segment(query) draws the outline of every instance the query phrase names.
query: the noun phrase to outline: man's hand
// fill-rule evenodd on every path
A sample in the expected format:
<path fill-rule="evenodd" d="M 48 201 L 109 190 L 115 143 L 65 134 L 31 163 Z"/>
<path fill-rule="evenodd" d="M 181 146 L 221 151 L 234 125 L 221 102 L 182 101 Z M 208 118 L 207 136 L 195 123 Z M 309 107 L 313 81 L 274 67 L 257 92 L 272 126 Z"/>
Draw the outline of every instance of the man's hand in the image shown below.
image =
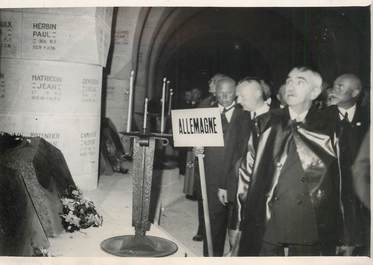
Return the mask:
<path fill-rule="evenodd" d="M 196 156 L 200 155 L 204 153 L 204 147 L 193 147 L 193 152 L 195 156 Z"/>
<path fill-rule="evenodd" d="M 228 236 L 230 248 L 230 251 L 226 254 L 223 256 L 238 256 L 239 245 L 241 237 L 241 233 L 243 233 L 239 230 L 236 230 L 228 229 Z"/>
<path fill-rule="evenodd" d="M 220 189 L 219 187 L 217 195 L 219 200 L 224 206 L 228 203 L 227 196 L 227 190 L 223 189 Z"/>
<path fill-rule="evenodd" d="M 353 251 L 355 247 L 356 246 L 348 246 L 342 245 L 344 246 L 337 246 L 336 251 L 336 255 L 339 256 L 352 256 Z"/>

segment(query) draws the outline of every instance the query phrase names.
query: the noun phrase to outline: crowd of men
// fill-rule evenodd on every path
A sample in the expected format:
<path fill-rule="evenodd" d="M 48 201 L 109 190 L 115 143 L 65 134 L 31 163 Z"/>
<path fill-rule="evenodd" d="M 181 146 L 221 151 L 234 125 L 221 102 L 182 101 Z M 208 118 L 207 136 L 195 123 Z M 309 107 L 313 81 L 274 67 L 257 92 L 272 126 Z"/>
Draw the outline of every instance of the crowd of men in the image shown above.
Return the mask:
<path fill-rule="evenodd" d="M 264 80 L 256 77 L 245 77 L 237 83 L 230 77 L 220 74 L 215 75 L 210 82 L 210 96 L 199 103 L 199 107 L 218 107 L 221 112 L 224 141 L 224 147 L 195 148 L 194 153 L 205 153 L 205 166 L 207 193 L 214 256 L 228 255 L 223 252 L 227 234 L 231 256 L 269 256 L 370 255 L 370 224 L 369 185 L 370 181 L 369 140 L 370 112 L 361 106 L 362 83 L 356 75 L 347 73 L 336 78 L 332 87 L 326 90 L 321 75 L 317 72 L 305 67 L 297 67 L 290 71 L 284 84 L 279 90 L 277 97 L 279 104 L 275 104 L 271 97 L 271 89 Z M 204 240 L 204 255 L 207 255 L 206 235 L 199 228 L 199 236 Z M 320 94 L 327 92 L 324 104 L 319 104 Z"/>

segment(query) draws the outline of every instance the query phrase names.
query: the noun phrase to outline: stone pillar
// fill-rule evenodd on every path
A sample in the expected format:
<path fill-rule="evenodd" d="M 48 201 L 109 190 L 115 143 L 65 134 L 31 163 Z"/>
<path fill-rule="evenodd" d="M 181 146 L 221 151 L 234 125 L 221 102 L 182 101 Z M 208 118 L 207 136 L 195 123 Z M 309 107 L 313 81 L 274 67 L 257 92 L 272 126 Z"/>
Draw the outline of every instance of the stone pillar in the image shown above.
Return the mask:
<path fill-rule="evenodd" d="M 47 8 L 45 9 L 14 9 L 0 10 L 0 130 L 10 133 L 19 133 L 26 136 L 40 136 L 54 145 L 62 151 L 74 180 L 78 187 L 84 190 L 97 188 L 98 173 L 101 102 L 102 70 L 106 65 L 110 41 L 112 18 L 112 8 Z"/>
<path fill-rule="evenodd" d="M 133 68 L 133 62 L 135 59 L 133 56 L 134 41 L 134 37 L 141 8 L 137 7 L 119 7 L 117 13 L 115 29 L 113 38 L 113 51 L 112 62 L 110 68 L 110 72 L 107 78 L 106 103 L 105 116 L 111 119 L 118 131 L 124 131 L 127 125 L 128 102 L 129 96 L 129 85 L 130 73 Z M 143 102 L 143 95 L 139 95 L 138 90 L 136 85 L 134 93 L 136 98 L 141 97 Z M 136 113 L 132 116 L 136 119 Z"/>

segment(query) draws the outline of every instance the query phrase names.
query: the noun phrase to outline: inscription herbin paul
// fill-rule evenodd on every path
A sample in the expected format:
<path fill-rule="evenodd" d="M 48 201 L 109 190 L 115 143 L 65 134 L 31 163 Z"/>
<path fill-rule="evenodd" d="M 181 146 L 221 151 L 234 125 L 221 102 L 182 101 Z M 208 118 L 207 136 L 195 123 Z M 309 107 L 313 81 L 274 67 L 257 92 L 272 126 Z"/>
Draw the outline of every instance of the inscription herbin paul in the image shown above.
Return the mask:
<path fill-rule="evenodd" d="M 56 50 L 57 38 L 57 24 L 56 24 L 40 22 L 38 23 L 33 23 L 32 25 L 33 49 L 36 50 L 45 50 L 52 51 Z"/>

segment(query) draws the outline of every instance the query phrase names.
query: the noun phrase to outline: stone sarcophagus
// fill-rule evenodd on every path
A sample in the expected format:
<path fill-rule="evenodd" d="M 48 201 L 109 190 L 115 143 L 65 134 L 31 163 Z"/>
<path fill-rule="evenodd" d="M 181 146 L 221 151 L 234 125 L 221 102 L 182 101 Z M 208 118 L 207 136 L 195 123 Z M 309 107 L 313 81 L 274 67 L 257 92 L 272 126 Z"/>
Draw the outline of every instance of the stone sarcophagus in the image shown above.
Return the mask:
<path fill-rule="evenodd" d="M 4 133 L 0 138 L 0 213 L 0 255 L 31 256 L 35 254 L 35 249 L 48 248 L 48 237 L 55 237 L 63 231 L 60 215 L 62 211 L 62 205 L 59 197 L 66 191 L 67 187 L 75 185 L 64 158 L 62 154 L 58 149 L 41 138 L 28 138 L 13 136 Z"/>

